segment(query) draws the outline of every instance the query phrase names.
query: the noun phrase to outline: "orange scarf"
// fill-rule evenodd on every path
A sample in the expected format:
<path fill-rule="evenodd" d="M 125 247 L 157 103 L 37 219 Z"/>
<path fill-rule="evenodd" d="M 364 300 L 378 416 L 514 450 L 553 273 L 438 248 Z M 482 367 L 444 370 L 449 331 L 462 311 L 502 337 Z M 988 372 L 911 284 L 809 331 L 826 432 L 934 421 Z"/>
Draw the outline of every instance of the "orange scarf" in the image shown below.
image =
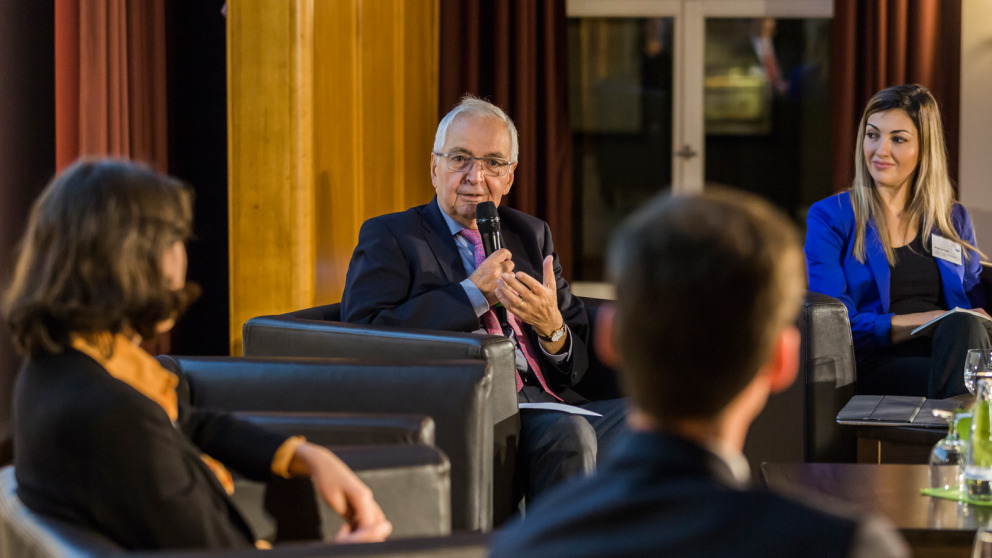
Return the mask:
<path fill-rule="evenodd" d="M 178 419 L 178 408 L 176 388 L 179 382 L 176 375 L 162 367 L 160 363 L 124 334 L 111 335 L 108 331 L 87 336 L 71 334 L 71 346 L 90 357 L 103 367 L 111 376 L 125 383 L 160 406 L 174 424 Z M 230 472 L 218 461 L 205 454 L 201 454 L 201 458 L 212 471 L 228 494 L 234 494 L 234 484 Z"/>

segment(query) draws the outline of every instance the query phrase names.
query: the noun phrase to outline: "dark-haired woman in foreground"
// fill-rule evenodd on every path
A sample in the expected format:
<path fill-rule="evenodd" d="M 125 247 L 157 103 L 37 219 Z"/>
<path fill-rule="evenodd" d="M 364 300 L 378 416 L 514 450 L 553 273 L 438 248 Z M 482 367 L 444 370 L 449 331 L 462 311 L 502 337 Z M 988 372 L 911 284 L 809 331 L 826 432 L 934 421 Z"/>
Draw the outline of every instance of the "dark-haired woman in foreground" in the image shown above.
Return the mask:
<path fill-rule="evenodd" d="M 979 281 L 981 253 L 976 246 L 974 230 L 966 210 L 954 200 L 939 109 L 930 91 L 919 85 L 901 85 L 882 90 L 870 100 L 862 115 L 855 153 L 855 178 L 850 190 L 815 203 L 808 212 L 805 250 L 809 289 L 838 298 L 848 307 L 857 360 L 858 383 L 860 393 L 921 395 L 943 398 L 964 393 L 963 364 L 968 348 L 990 348 L 990 339 L 981 319 L 961 312 L 942 319 L 932 333 L 912 335 L 912 330 L 955 307 L 974 310 L 986 316 L 984 295 Z"/>
<path fill-rule="evenodd" d="M 191 233 L 191 192 L 180 183 L 129 162 L 108 160 L 77 162 L 49 184 L 33 206 L 11 287 L 5 295 L 4 312 L 18 350 L 26 357 L 14 392 L 15 460 L 18 496 L 30 509 L 101 531 L 128 549 L 233 547 L 254 545 L 254 536 L 227 496 L 234 489 L 226 466 L 251 479 L 264 480 L 274 473 L 284 476 L 311 475 L 318 491 L 346 521 L 337 537 L 338 542 L 382 541 L 392 529 L 367 487 L 332 452 L 298 438 L 288 439 L 222 413 L 208 412 L 177 405 L 177 378 L 137 345 L 169 329 L 187 303 L 185 241 Z"/>

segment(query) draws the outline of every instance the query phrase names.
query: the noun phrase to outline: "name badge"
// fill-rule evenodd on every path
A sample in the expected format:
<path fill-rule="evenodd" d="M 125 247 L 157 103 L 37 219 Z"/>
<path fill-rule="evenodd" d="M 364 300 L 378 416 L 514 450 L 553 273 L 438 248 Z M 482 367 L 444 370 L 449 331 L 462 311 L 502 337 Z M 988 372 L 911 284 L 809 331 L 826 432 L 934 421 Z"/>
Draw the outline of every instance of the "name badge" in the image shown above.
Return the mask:
<path fill-rule="evenodd" d="M 960 244 L 933 233 L 931 241 L 931 248 L 934 256 L 953 264 L 958 265 L 962 265 L 962 248 Z"/>

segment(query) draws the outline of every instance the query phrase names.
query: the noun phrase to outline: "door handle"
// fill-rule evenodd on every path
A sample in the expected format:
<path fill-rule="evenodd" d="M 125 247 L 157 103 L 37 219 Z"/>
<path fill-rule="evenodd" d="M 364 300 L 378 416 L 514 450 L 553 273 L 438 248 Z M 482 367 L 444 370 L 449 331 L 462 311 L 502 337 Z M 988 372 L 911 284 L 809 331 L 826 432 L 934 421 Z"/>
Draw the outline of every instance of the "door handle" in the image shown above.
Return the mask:
<path fill-rule="evenodd" d="M 686 160 L 691 159 L 698 156 L 698 152 L 697 152 L 688 144 L 684 144 L 681 149 L 675 152 L 675 155 L 681 158 Z"/>

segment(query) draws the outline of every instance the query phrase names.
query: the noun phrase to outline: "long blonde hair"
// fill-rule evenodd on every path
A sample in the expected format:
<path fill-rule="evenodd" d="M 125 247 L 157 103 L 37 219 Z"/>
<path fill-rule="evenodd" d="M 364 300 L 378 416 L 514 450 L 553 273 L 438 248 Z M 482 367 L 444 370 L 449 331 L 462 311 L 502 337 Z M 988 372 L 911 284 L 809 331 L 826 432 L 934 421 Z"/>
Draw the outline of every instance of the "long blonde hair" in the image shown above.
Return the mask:
<path fill-rule="evenodd" d="M 954 228 L 951 219 L 951 211 L 955 203 L 953 188 L 947 171 L 947 157 L 941 117 L 936 100 L 926 88 L 917 84 L 905 84 L 884 89 L 873 96 L 864 109 L 856 142 L 855 157 L 855 177 L 850 191 L 856 222 L 855 239 L 853 252 L 860 263 L 866 260 L 865 237 L 869 219 L 874 219 L 889 264 L 894 265 L 896 260 L 888 230 L 881 200 L 865 159 L 863 148 L 868 117 L 879 112 L 895 109 L 903 110 L 913 122 L 919 134 L 919 160 L 912 183 L 908 211 L 910 222 L 920 222 L 922 232 L 936 230 L 944 237 L 959 243 L 966 248 L 965 257 L 984 256 L 976 247 L 962 240 Z M 925 234 L 922 240 L 925 249 L 929 250 L 929 235 Z"/>

